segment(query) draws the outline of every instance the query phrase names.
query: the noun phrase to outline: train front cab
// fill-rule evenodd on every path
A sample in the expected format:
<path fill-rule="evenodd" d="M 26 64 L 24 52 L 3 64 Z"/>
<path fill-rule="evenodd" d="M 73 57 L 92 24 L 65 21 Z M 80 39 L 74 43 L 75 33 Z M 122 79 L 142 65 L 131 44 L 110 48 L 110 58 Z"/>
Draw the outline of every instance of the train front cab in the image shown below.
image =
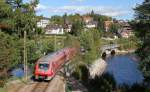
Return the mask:
<path fill-rule="evenodd" d="M 35 80 L 47 80 L 48 81 L 52 79 L 54 75 L 52 68 L 52 64 L 50 63 L 46 63 L 40 62 L 36 64 L 35 69 Z"/>

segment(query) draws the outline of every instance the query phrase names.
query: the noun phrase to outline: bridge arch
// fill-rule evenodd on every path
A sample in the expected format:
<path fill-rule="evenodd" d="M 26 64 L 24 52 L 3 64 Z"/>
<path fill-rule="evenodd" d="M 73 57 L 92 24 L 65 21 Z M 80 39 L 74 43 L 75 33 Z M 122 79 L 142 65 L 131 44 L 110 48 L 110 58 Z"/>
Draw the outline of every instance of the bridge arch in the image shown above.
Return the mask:
<path fill-rule="evenodd" d="M 102 59 L 106 59 L 107 55 L 106 52 L 102 52 L 102 56 L 101 54 Z"/>
<path fill-rule="evenodd" d="M 111 53 L 110 53 L 113 57 L 116 53 L 116 50 L 115 49 L 111 50 Z"/>
<path fill-rule="evenodd" d="M 111 44 L 109 45 L 105 45 L 101 47 L 101 51 L 102 51 L 101 57 L 104 58 L 105 56 L 105 58 L 109 55 L 115 55 L 117 51 L 120 46 L 121 45 L 115 44 Z"/>
<path fill-rule="evenodd" d="M 103 58 L 101 59 L 106 59 L 106 57 L 110 56 L 114 56 L 116 54 L 117 50 L 118 49 L 110 49 L 112 50 L 108 50 L 102 51 L 101 57 Z"/>

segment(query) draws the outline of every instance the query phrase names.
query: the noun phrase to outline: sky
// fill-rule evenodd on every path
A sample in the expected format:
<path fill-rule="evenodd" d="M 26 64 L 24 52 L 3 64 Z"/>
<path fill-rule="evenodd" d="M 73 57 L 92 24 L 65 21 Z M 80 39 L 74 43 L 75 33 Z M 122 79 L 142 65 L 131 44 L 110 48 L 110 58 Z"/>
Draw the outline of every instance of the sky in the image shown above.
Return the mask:
<path fill-rule="evenodd" d="M 37 5 L 36 10 L 37 15 L 43 15 L 45 17 L 50 17 L 54 15 L 62 15 L 66 13 L 69 14 L 73 14 L 77 13 L 82 14 L 90 13 L 93 10 L 95 13 L 109 16 L 114 18 L 119 19 L 129 20 L 134 18 L 134 13 L 133 8 L 137 6 L 136 5 L 140 4 L 144 1 L 142 0 L 40 0 L 40 3 Z"/>

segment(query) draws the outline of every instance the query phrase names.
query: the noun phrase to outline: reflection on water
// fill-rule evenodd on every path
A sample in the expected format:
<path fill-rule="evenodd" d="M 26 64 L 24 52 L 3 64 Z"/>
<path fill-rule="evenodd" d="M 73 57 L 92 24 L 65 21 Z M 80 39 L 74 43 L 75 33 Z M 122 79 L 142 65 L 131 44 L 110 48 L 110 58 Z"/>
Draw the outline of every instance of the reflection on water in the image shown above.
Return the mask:
<path fill-rule="evenodd" d="M 125 84 L 131 85 L 135 83 L 142 83 L 143 79 L 142 73 L 139 71 L 138 67 L 138 63 L 137 61 L 133 61 L 129 55 L 117 55 L 119 56 L 115 56 L 107 58 L 106 60 L 108 64 L 108 66 L 106 70 L 107 72 L 111 73 L 114 77 L 118 85 Z"/>

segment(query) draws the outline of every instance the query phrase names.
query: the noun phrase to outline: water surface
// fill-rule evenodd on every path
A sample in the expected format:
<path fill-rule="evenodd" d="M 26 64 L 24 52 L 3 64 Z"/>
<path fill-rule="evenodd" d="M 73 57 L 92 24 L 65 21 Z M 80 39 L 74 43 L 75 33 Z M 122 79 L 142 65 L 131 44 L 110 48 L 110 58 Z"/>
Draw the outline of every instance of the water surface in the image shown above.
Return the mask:
<path fill-rule="evenodd" d="M 119 56 L 115 56 L 107 58 L 106 60 L 108 64 L 106 71 L 113 75 L 118 85 L 126 84 L 131 85 L 133 85 L 135 83 L 142 83 L 143 79 L 143 76 L 141 72 L 138 68 L 138 62 L 131 59 L 131 55 L 117 55 Z"/>

